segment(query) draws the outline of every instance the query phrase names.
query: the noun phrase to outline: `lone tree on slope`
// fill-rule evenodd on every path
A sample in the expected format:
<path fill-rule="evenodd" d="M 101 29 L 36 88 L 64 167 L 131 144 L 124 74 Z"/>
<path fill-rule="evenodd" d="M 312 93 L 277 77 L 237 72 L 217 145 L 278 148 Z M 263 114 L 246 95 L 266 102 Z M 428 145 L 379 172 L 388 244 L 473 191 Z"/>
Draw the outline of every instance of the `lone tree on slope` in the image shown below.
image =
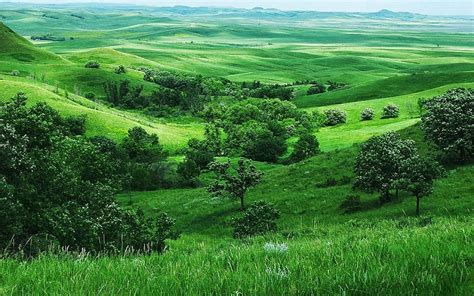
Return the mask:
<path fill-rule="evenodd" d="M 212 162 L 209 166 L 211 171 L 215 172 L 217 178 L 213 183 L 208 186 L 207 190 L 215 197 L 226 197 L 240 200 L 240 208 L 242 211 L 245 209 L 244 198 L 249 189 L 256 186 L 261 180 L 262 172 L 258 171 L 254 165 L 248 159 L 240 158 L 236 167 L 233 172 L 230 171 L 231 165 L 229 159 L 226 163 Z"/>

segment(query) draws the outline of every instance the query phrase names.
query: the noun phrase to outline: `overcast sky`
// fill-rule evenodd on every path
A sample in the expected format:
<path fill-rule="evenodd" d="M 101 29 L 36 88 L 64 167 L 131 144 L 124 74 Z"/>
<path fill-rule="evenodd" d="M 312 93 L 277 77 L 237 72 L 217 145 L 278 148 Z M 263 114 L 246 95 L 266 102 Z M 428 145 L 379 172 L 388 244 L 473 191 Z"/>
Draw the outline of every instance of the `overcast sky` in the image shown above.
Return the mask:
<path fill-rule="evenodd" d="M 328 11 L 371 12 L 386 9 L 397 11 L 404 11 L 436 15 L 474 15 L 474 0 L 370 0 L 237 0 L 233 1 L 215 0 L 107 0 L 103 1 L 97 0 L 0 0 L 0 2 L 20 2 L 43 3 L 97 2 L 102 3 L 126 3 L 141 4 L 157 6 L 171 6 L 178 5 L 201 6 L 237 7 L 252 8 L 257 6 L 261 7 L 282 9 L 286 10 L 307 10 Z"/>

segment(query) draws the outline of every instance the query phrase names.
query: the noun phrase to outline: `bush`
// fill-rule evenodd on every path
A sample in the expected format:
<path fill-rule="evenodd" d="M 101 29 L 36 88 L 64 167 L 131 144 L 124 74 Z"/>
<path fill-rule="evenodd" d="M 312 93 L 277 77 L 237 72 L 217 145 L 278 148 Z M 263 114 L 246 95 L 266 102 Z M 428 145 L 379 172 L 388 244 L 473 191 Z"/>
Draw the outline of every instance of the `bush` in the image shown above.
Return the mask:
<path fill-rule="evenodd" d="M 233 234 L 234 238 L 243 238 L 251 236 L 260 235 L 264 234 L 268 232 L 273 232 L 277 230 L 276 220 L 281 216 L 278 210 L 270 204 L 263 201 L 259 201 L 254 203 L 244 212 L 243 217 L 233 219 L 232 223 L 234 227 L 234 232 Z"/>
<path fill-rule="evenodd" d="M 200 169 L 196 163 L 196 162 L 191 159 L 186 159 L 186 160 L 178 164 L 177 173 L 179 174 L 181 178 L 181 182 L 185 185 L 196 186 L 197 184 L 197 179 L 201 173 Z"/>
<path fill-rule="evenodd" d="M 115 67 L 114 73 L 117 74 L 122 74 L 126 73 L 126 69 L 123 65 L 119 65 L 116 69 Z"/>
<path fill-rule="evenodd" d="M 92 68 L 96 69 L 100 68 L 100 64 L 98 62 L 94 61 L 90 61 L 85 64 L 85 68 Z"/>
<path fill-rule="evenodd" d="M 301 135 L 296 144 L 290 158 L 294 162 L 298 162 L 313 156 L 319 153 L 319 142 L 313 134 L 309 133 L 304 133 L 306 134 Z"/>
<path fill-rule="evenodd" d="M 344 213 L 352 213 L 358 211 L 362 208 L 360 197 L 361 196 L 355 195 L 348 195 L 342 202 L 340 205 L 340 209 L 342 209 Z"/>
<path fill-rule="evenodd" d="M 334 126 L 338 124 L 345 123 L 347 118 L 347 113 L 343 111 L 334 109 L 329 109 L 324 111 L 325 119 L 324 125 L 329 126 Z"/>
<path fill-rule="evenodd" d="M 360 117 L 362 121 L 372 120 L 375 116 L 375 111 L 371 108 L 366 108 L 361 112 L 361 116 Z"/>
<path fill-rule="evenodd" d="M 383 108 L 382 117 L 380 118 L 384 119 L 391 118 L 395 118 L 399 117 L 399 106 L 394 104 L 389 104 Z"/>
<path fill-rule="evenodd" d="M 315 84 L 310 87 L 307 92 L 307 95 L 312 95 L 317 94 L 324 93 L 326 90 L 325 86 L 321 84 Z"/>
<path fill-rule="evenodd" d="M 91 92 L 89 92 L 85 94 L 85 98 L 89 99 L 90 100 L 94 100 L 96 97 L 95 93 Z"/>

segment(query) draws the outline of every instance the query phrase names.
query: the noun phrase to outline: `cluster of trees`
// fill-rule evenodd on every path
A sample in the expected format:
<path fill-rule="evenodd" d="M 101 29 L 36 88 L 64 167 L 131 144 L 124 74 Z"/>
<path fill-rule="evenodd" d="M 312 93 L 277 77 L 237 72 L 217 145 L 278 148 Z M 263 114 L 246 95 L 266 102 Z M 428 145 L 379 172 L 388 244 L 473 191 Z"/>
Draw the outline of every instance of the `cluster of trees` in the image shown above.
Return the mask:
<path fill-rule="evenodd" d="M 35 40 L 50 41 L 64 41 L 67 39 L 64 37 L 56 37 L 51 34 L 46 34 L 44 35 L 35 35 L 30 37 L 31 40 Z"/>
<path fill-rule="evenodd" d="M 418 152 L 414 141 L 402 139 L 398 133 L 392 132 L 383 135 L 374 137 L 362 145 L 361 150 L 356 160 L 355 172 L 357 177 L 354 186 L 368 192 L 379 192 L 381 202 L 385 202 L 390 201 L 391 197 L 390 191 L 394 191 L 398 197 L 398 190 L 404 190 L 413 194 L 417 200 L 417 204 L 416 213 L 419 214 L 419 202 L 421 198 L 431 193 L 434 180 L 442 175 L 442 169 L 434 160 L 421 156 Z"/>
<path fill-rule="evenodd" d="M 223 129 L 227 136 L 223 143 L 223 150 L 226 155 L 234 155 L 243 156 L 254 160 L 270 162 L 277 162 L 281 156 L 285 154 L 287 150 L 287 139 L 291 136 L 297 136 L 301 138 L 301 135 L 312 133 L 317 126 L 317 119 L 305 112 L 298 110 L 296 106 L 290 102 L 277 99 L 247 99 L 234 104 L 230 106 L 220 106 L 213 108 L 207 108 L 205 116 L 213 121 L 215 125 Z M 318 141 L 304 137 L 314 144 Z M 308 149 L 306 152 L 309 153 L 318 149 Z"/>
<path fill-rule="evenodd" d="M 420 212 L 420 199 L 431 194 L 434 180 L 443 175 L 444 169 L 434 160 L 419 154 L 413 141 L 402 139 L 399 134 L 392 132 L 379 136 L 373 137 L 363 145 L 356 161 L 355 171 L 357 176 L 355 187 L 370 192 L 380 192 L 380 201 L 385 202 L 390 200 L 392 190 L 397 196 L 400 189 L 412 194 L 416 199 L 416 215 Z M 474 123 L 474 89 L 454 89 L 443 95 L 435 97 L 429 100 L 423 100 L 423 107 L 425 111 L 422 117 L 422 129 L 426 138 L 434 143 L 444 152 L 448 160 L 464 163 L 471 161 L 473 157 Z"/>
<path fill-rule="evenodd" d="M 63 118 L 56 111 L 44 103 L 39 103 L 30 108 L 26 108 L 26 97 L 20 93 L 10 102 L 0 105 L 0 248 L 13 252 L 22 252 L 30 256 L 52 248 L 67 248 L 72 251 L 106 252 L 135 251 L 151 252 L 165 250 L 165 239 L 177 238 L 178 233 L 173 230 L 174 220 L 163 213 L 154 219 L 147 218 L 140 212 L 123 210 L 116 204 L 114 195 L 126 183 L 122 165 L 114 154 L 118 152 L 114 143 L 105 139 L 89 139 L 84 136 L 84 118 Z M 156 138 L 134 130 L 124 142 L 122 147 L 130 160 L 138 164 L 150 162 L 163 152 L 156 145 Z"/>

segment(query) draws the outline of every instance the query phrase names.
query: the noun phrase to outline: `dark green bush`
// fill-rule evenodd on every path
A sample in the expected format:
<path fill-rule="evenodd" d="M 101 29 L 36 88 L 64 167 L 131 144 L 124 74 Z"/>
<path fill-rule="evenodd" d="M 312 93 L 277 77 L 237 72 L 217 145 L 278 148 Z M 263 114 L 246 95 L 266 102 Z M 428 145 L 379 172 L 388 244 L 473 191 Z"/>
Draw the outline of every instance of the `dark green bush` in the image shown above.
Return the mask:
<path fill-rule="evenodd" d="M 345 123 L 347 118 L 347 113 L 343 111 L 334 109 L 329 109 L 324 111 L 325 118 L 324 125 L 329 126 L 334 126 L 340 124 Z"/>
<path fill-rule="evenodd" d="M 280 217 L 280 213 L 275 207 L 270 204 L 263 201 L 252 203 L 244 213 L 242 217 L 233 219 L 232 223 L 234 227 L 234 232 L 233 236 L 236 238 L 243 238 L 251 236 L 260 235 L 264 234 L 268 232 L 272 232 L 276 231 L 277 227 L 276 220 Z"/>
<path fill-rule="evenodd" d="M 392 118 L 396 118 L 399 117 L 399 106 L 394 104 L 389 104 L 383 108 L 382 115 L 382 119 Z"/>
<path fill-rule="evenodd" d="M 96 69 L 100 68 L 100 64 L 98 62 L 94 61 L 90 61 L 85 64 L 85 68 L 89 68 Z"/>

